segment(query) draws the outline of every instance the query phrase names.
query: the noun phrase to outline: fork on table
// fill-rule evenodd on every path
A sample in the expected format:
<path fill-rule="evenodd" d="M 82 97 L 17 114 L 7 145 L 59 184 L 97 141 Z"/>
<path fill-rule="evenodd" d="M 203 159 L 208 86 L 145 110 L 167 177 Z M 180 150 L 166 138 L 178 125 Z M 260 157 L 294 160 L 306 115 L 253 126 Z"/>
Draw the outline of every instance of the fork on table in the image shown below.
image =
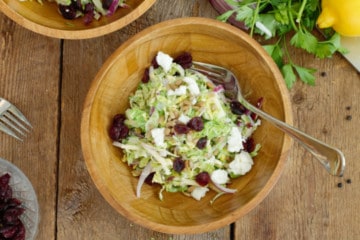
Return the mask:
<path fill-rule="evenodd" d="M 0 131 L 4 132 L 9 135 L 17 139 L 18 140 L 22 141 L 22 137 L 25 137 L 27 132 L 29 132 L 29 129 L 32 128 L 31 124 L 21 112 L 20 110 L 19 110 L 12 104 L 6 100 L 2 98 L 0 98 Z"/>

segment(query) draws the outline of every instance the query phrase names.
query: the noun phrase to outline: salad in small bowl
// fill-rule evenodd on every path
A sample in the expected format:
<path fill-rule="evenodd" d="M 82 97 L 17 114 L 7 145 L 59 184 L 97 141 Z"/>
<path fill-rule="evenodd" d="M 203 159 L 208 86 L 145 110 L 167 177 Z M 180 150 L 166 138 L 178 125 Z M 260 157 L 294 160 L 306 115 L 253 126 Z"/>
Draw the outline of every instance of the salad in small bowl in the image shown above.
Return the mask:
<path fill-rule="evenodd" d="M 261 202 L 275 185 L 284 167 L 291 140 L 272 125 L 258 118 L 227 98 L 221 86 L 216 86 L 203 75 L 193 71 L 186 63 L 197 62 L 210 63 L 227 68 L 235 74 L 244 95 L 250 102 L 255 103 L 262 98 L 262 109 L 275 117 L 292 124 L 292 111 L 287 89 L 276 65 L 259 44 L 242 31 L 228 24 L 206 18 L 181 18 L 163 22 L 145 29 L 121 45 L 105 62 L 92 83 L 85 101 L 81 123 L 81 144 L 86 166 L 98 190 L 115 210 L 133 222 L 156 231 L 174 234 L 197 233 L 211 231 L 229 224 L 246 214 Z M 184 61 L 184 53 L 191 55 L 192 61 Z"/>
<path fill-rule="evenodd" d="M 8 0 L 4 1 L 0 1 L 0 10 L 11 19 L 20 25 L 30 30 L 43 35 L 56 38 L 67 39 L 85 39 L 97 37 L 105 35 L 120 29 L 131 23 L 147 11 L 155 2 L 155 0 L 108 0 L 104 1 L 96 0 Z"/>
<path fill-rule="evenodd" d="M 174 59 L 167 54 L 160 51 L 153 60 L 153 64 L 146 69 L 141 82 L 134 94 L 130 96 L 130 107 L 123 113 L 115 115 L 108 134 L 114 141 L 113 145 L 124 150 L 124 160 L 131 168 L 134 176 L 139 176 L 136 193 L 139 198 L 141 194 L 141 189 L 144 182 L 161 186 L 158 199 L 163 200 L 163 191 L 170 192 L 179 192 L 200 201 L 210 189 L 214 189 L 217 193 L 212 202 L 218 197 L 227 193 L 235 193 L 237 189 L 228 188 L 232 180 L 244 175 L 252 169 L 253 159 L 257 154 L 261 144 L 255 144 L 252 135 L 261 122 L 257 115 L 248 110 L 236 100 L 227 98 L 224 85 L 211 82 L 207 76 L 191 68 L 192 64 L 192 55 L 186 52 L 181 54 Z"/>

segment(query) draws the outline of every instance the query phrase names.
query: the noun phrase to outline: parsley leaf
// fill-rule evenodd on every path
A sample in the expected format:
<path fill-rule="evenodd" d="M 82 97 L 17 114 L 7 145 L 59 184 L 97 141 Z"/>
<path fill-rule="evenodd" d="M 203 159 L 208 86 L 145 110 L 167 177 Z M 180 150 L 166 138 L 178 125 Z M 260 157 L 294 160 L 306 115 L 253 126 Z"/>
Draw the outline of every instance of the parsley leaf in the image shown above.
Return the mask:
<path fill-rule="evenodd" d="M 343 54 L 348 52 L 348 50 L 342 47 L 341 48 L 340 35 L 337 33 L 335 33 L 331 38 L 325 41 L 319 42 L 317 46 L 316 56 L 319 58 L 331 57 L 336 51 L 338 51 Z"/>
<path fill-rule="evenodd" d="M 217 20 L 224 22 L 225 22 L 237 11 L 235 10 L 230 10 L 226 12 L 217 17 Z"/>
<path fill-rule="evenodd" d="M 282 50 L 278 44 L 274 44 L 272 45 L 263 45 L 263 47 L 267 52 L 273 59 L 279 68 L 281 68 L 283 65 L 283 54 Z"/>
<path fill-rule="evenodd" d="M 295 62 L 287 48 L 286 40 L 289 32 L 293 32 L 292 36 L 289 43 L 294 47 L 302 49 L 318 58 L 330 57 L 336 52 L 346 53 L 347 50 L 341 46 L 339 35 L 333 31 L 329 31 L 325 30 L 326 36 L 326 40 L 319 39 L 313 32 L 315 30 L 316 22 L 321 10 L 321 0 L 315 0 L 224 0 L 232 9 L 216 18 L 225 22 L 233 15 L 237 21 L 243 22 L 249 30 L 250 35 L 257 34 L 262 36 L 265 40 L 274 38 L 278 39 L 272 44 L 267 44 L 263 46 L 276 63 L 283 75 L 287 87 L 291 89 L 298 78 L 305 83 L 311 85 L 315 85 L 315 69 L 300 66 Z"/>
<path fill-rule="evenodd" d="M 248 20 L 246 19 L 251 19 L 251 18 L 253 15 L 254 10 L 251 8 L 247 6 L 244 6 L 240 8 L 237 11 L 236 16 L 236 20 L 241 21 L 247 22 Z"/>
<path fill-rule="evenodd" d="M 292 88 L 292 87 L 296 80 L 296 76 L 291 65 L 292 64 L 286 64 L 280 69 L 284 77 L 286 85 L 289 89 Z"/>
<path fill-rule="evenodd" d="M 314 74 L 316 71 L 316 69 L 312 69 L 301 67 L 297 65 L 292 66 L 294 67 L 301 80 L 306 83 L 310 85 L 315 85 L 315 78 Z"/>
<path fill-rule="evenodd" d="M 290 43 L 291 44 L 296 47 L 301 48 L 305 50 L 310 53 L 316 53 L 318 42 L 317 38 L 313 36 L 313 35 L 306 31 L 307 32 L 297 31 L 294 36 L 291 38 Z"/>

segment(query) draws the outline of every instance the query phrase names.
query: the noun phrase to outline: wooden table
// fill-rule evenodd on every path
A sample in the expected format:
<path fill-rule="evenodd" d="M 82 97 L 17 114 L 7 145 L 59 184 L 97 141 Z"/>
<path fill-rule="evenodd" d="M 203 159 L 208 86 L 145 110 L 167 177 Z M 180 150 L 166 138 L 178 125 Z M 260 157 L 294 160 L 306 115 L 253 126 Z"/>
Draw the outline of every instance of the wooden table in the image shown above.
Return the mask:
<path fill-rule="evenodd" d="M 21 168 L 31 181 L 37 193 L 41 212 L 38 239 L 48 240 L 53 239 L 95 239 L 184 240 L 197 239 L 201 240 L 252 239 L 348 239 L 360 239 L 360 146 L 360 118 L 360 80 L 359 75 L 351 65 L 338 53 L 332 59 L 318 60 L 301 51 L 293 51 L 294 58 L 301 64 L 318 69 L 316 76 L 316 86 L 311 87 L 298 82 L 290 91 L 294 116 L 294 125 L 316 137 L 342 149 L 347 159 L 345 176 L 341 178 L 330 176 L 299 144 L 294 144 L 285 169 L 279 181 L 267 198 L 249 214 L 230 225 L 212 232 L 196 235 L 168 235 L 148 230 L 129 221 L 113 210 L 96 189 L 87 171 L 82 154 L 80 143 L 80 121 L 83 103 L 91 82 L 95 75 L 109 55 L 132 35 L 151 25 L 167 19 L 190 16 L 198 16 L 214 18 L 218 15 L 208 2 L 203 0 L 178 0 L 174 1 L 158 0 L 156 4 L 138 20 L 121 30 L 103 37 L 87 40 L 60 40 L 39 35 L 29 31 L 16 24 L 4 15 L 0 13 L 0 96 L 9 100 L 19 107 L 33 124 L 33 129 L 24 142 L 20 142 L 0 132 L 0 156 L 14 163 Z M 338 183 L 342 183 L 342 187 L 338 188 Z"/>

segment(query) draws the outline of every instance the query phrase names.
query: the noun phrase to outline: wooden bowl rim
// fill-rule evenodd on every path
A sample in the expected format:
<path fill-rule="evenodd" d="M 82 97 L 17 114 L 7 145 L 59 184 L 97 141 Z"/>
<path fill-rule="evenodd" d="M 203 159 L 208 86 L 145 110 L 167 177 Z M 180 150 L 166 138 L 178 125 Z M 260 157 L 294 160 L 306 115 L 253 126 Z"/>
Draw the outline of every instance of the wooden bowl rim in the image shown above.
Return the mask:
<path fill-rule="evenodd" d="M 151 222 L 145 218 L 133 214 L 118 203 L 107 190 L 104 189 L 105 183 L 98 178 L 93 178 L 97 174 L 94 168 L 95 164 L 90 160 L 92 157 L 92 152 L 89 148 L 90 144 L 90 132 L 88 128 L 91 116 L 91 105 L 96 95 L 102 79 L 117 60 L 120 53 L 128 47 L 140 41 L 145 37 L 155 31 L 162 31 L 166 32 L 167 29 L 172 29 L 177 26 L 192 25 L 197 24 L 206 27 L 210 25 L 226 31 L 228 31 L 249 42 L 260 47 L 256 49 L 270 67 L 273 75 L 274 75 L 283 98 L 284 121 L 289 124 L 293 124 L 293 118 L 289 93 L 281 74 L 273 60 L 260 45 L 243 31 L 229 24 L 215 20 L 201 17 L 188 17 L 168 20 L 149 27 L 136 34 L 121 45 L 105 62 L 94 79 L 84 102 L 84 106 L 81 121 L 81 143 L 84 157 L 87 168 L 94 183 L 103 196 L 114 209 L 133 222 L 147 228 L 157 231 L 170 234 L 196 234 L 211 231 L 225 226 L 235 221 L 249 212 L 253 209 L 267 196 L 278 180 L 284 168 L 288 154 L 293 142 L 291 138 L 284 134 L 284 140 L 281 149 L 280 158 L 274 171 L 265 185 L 258 194 L 241 208 L 234 211 L 230 214 L 218 220 L 208 223 L 203 223 L 193 226 L 171 226 L 159 223 Z"/>
<path fill-rule="evenodd" d="M 15 22 L 23 27 L 36 33 L 50 37 L 62 39 L 86 39 L 93 38 L 105 35 L 118 30 L 124 27 L 132 22 L 138 18 L 146 12 L 157 0 L 144 0 L 141 4 L 137 6 L 134 10 L 117 20 L 108 24 L 98 27 L 80 30 L 68 30 L 56 29 L 39 24 L 35 23 L 24 17 L 13 9 L 9 8 L 5 1 L 0 1 L 0 9 L 4 14 Z"/>

